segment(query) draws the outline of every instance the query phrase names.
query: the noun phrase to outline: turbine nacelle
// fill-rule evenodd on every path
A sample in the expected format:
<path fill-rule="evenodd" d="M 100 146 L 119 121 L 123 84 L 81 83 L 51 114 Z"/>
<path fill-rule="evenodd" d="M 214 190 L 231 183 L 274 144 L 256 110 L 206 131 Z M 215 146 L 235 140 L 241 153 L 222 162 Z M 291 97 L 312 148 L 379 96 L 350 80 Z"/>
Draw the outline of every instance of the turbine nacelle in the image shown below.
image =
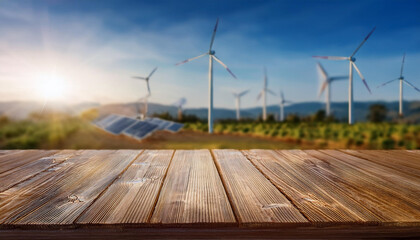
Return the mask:
<path fill-rule="evenodd" d="M 214 50 L 210 50 L 208 54 L 211 55 L 215 55 L 215 51 Z"/>
<path fill-rule="evenodd" d="M 356 58 L 354 57 L 349 57 L 349 61 L 354 62 L 356 61 Z"/>
<path fill-rule="evenodd" d="M 404 80 L 404 77 L 402 76 L 401 75 L 399 79 L 401 80 Z"/>

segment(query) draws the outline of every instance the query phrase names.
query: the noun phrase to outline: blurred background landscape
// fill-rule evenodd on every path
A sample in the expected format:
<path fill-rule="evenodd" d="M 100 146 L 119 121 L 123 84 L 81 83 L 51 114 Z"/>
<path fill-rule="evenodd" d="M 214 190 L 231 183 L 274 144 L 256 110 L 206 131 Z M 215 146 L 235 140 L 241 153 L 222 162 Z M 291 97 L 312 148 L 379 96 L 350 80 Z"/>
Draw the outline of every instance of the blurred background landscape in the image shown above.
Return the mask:
<path fill-rule="evenodd" d="M 304 149 L 313 148 L 346 148 L 369 149 L 415 149 L 420 147 L 420 101 L 404 102 L 407 114 L 404 118 L 398 118 L 398 102 L 355 102 L 355 109 L 358 123 L 351 125 L 346 124 L 347 103 L 333 103 L 334 117 L 325 117 L 325 110 L 321 110 L 324 104 L 319 102 L 300 103 L 288 106 L 285 110 L 287 116 L 285 122 L 278 122 L 278 106 L 268 106 L 268 118 L 266 122 L 261 121 L 261 108 L 242 109 L 243 118 L 239 123 L 235 119 L 235 111 L 231 109 L 215 109 L 215 134 L 211 135 L 206 132 L 208 128 L 206 118 L 207 109 L 185 109 L 183 118 L 181 122 L 185 123 L 184 129 L 177 133 L 171 133 L 164 131 L 158 131 L 151 136 L 141 141 L 135 140 L 125 136 L 116 136 L 103 131 L 92 124 L 93 120 L 101 116 L 113 113 L 135 117 L 137 112 L 138 103 L 113 104 L 101 105 L 97 103 L 87 103 L 74 105 L 52 104 L 41 113 L 42 105 L 34 102 L 9 102 L 0 104 L 0 149 L 22 149 L 31 148 L 58 149 L 87 149 L 150 148 L 154 149 L 173 148 L 177 149 L 222 148 L 235 148 L 239 149 L 258 148 L 283 149 L 300 148 Z M 149 115 L 156 117 L 177 121 L 177 110 L 176 106 L 149 103 Z"/>
<path fill-rule="evenodd" d="M 157 1 L 129 0 L 119 1 L 5 0 L 0 2 L 0 121 L 0 149 L 17 149 L 40 148 L 52 149 L 183 148 L 242 148 L 348 148 L 371 149 L 420 149 L 420 29 L 419 20 L 420 4 L 419 0 L 311 1 L 244 0 L 180 1 L 161 0 Z M 95 120 L 111 113 L 138 119 L 154 117 L 185 123 L 180 132 L 157 131 L 141 141 L 121 135 L 113 135 L 94 124 Z M 212 87 L 214 134 L 207 134 L 211 129 L 207 120 L 209 104 L 209 62 L 203 58 L 189 62 L 193 56 L 207 56 L 214 64 Z M 354 89 L 353 112 L 349 114 L 349 89 Z M 352 87 L 349 87 L 349 64 L 354 67 Z M 325 56 L 351 56 L 334 61 Z M 326 112 L 326 102 L 331 102 L 331 115 Z M 181 107 L 173 103 L 185 98 Z M 284 121 L 280 113 L 284 105 Z M 237 94 L 246 93 L 240 100 Z M 399 109 L 399 95 L 403 106 Z M 237 117 L 236 110 L 240 111 L 241 118 Z M 330 85 L 334 76 L 337 81 Z"/>

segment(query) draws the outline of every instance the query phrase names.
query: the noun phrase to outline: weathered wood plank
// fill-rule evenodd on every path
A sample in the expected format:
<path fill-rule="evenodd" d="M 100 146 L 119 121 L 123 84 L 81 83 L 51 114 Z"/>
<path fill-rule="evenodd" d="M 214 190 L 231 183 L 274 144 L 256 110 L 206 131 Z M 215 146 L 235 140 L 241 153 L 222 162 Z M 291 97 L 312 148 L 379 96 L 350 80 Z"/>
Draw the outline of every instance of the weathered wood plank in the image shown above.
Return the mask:
<path fill-rule="evenodd" d="M 23 150 L 0 150 L 0 156 L 1 156 L 12 153 L 21 151 Z"/>
<path fill-rule="evenodd" d="M 382 151 L 376 151 L 372 152 L 368 150 L 359 151 L 355 150 L 340 150 L 348 154 L 374 162 L 390 168 L 396 169 L 404 173 L 412 175 L 420 178 L 420 167 L 418 163 L 412 162 L 408 159 L 401 156 L 396 156 L 386 153 Z"/>
<path fill-rule="evenodd" d="M 360 203 L 346 194 L 346 190 L 342 188 L 334 181 L 321 174 L 314 173 L 312 170 L 312 163 L 303 159 L 289 155 L 285 156 L 279 154 L 272 150 L 251 150 L 243 152 L 253 164 L 279 188 L 299 209 L 311 222 L 325 223 L 340 222 L 380 222 L 380 218 L 371 212 Z"/>
<path fill-rule="evenodd" d="M 355 164 L 350 164 L 342 161 L 340 157 L 331 156 L 319 151 L 313 150 L 298 150 L 294 151 L 278 151 L 284 154 L 291 154 L 294 156 L 299 156 L 306 161 L 312 162 L 314 172 L 324 175 L 337 183 L 353 198 L 363 204 L 372 212 L 381 217 L 384 223 L 408 223 L 419 222 L 420 218 L 420 203 L 418 199 L 414 199 L 410 196 L 405 195 L 405 192 L 401 190 L 401 187 L 383 178 L 362 169 Z"/>
<path fill-rule="evenodd" d="M 417 177 L 407 174 L 405 174 L 398 170 L 361 158 L 336 150 L 319 150 L 319 151 L 331 156 L 335 157 L 335 158 L 352 165 L 356 168 L 364 171 L 383 179 L 393 183 L 396 187 L 396 188 L 405 193 L 403 195 L 411 195 L 414 197 L 420 197 L 420 179 Z"/>
<path fill-rule="evenodd" d="M 24 165 L 19 167 L 13 168 L 0 174 L 0 192 L 1 192 L 20 182 L 24 181 L 29 178 L 35 175 L 52 167 L 56 166 L 64 161 L 70 157 L 74 155 L 75 150 L 64 150 L 55 154 L 35 160 Z"/>
<path fill-rule="evenodd" d="M 58 227 L 51 227 L 47 229 L 8 229 L 0 230 L 0 235 L 2 240 L 25 240 L 29 239 L 56 240 L 77 240 L 81 239 L 86 240 L 112 240 L 116 239 L 121 240 L 145 239 L 150 240 L 157 239 L 190 240 L 205 239 L 209 240 L 216 239 L 220 240 L 229 239 L 233 240 L 244 239 L 285 239 L 290 240 L 295 239 L 314 240 L 327 239 L 334 240 L 338 239 L 343 240 L 369 240 L 388 239 L 411 240 L 420 239 L 420 228 L 417 226 L 367 226 L 355 225 L 323 227 L 289 227 L 257 228 L 221 227 L 188 227 L 178 228 L 161 226 L 157 227 L 127 226 L 116 225 L 116 226 L 103 225 L 86 228 L 58 229 Z"/>
<path fill-rule="evenodd" d="M 174 150 L 146 150 L 140 155 L 118 180 L 113 183 L 94 203 L 78 218 L 77 223 L 86 224 L 108 224 L 131 223 L 147 223 L 153 212 L 162 184 L 173 154 Z"/>
<path fill-rule="evenodd" d="M 241 225 L 262 225 L 279 224 L 302 223 L 307 223 L 308 221 L 293 205 L 262 173 L 257 170 L 247 158 L 239 150 L 213 150 L 215 161 L 223 181 L 235 212 Z"/>
<path fill-rule="evenodd" d="M 203 224 L 207 223 L 220 224 L 232 224 L 236 222 L 235 218 L 219 175 L 209 150 L 178 150 L 175 153 L 170 167 L 159 197 L 155 210 L 151 219 L 151 223 L 174 224 Z"/>
<path fill-rule="evenodd" d="M 420 151 L 418 150 L 388 150 L 385 152 L 392 152 L 397 154 L 400 155 L 409 157 L 410 159 L 418 163 L 420 163 Z"/>
<path fill-rule="evenodd" d="M 113 151 L 109 150 L 93 151 L 84 151 L 83 154 L 67 160 L 62 166 L 54 171 L 48 172 L 44 172 L 1 193 L 0 194 L 0 222 L 11 224 L 71 224 L 111 182 L 129 166 L 140 152 L 131 150 Z"/>
<path fill-rule="evenodd" d="M 2 173 L 10 170 L 24 165 L 41 158 L 45 157 L 53 154 L 59 151 L 55 150 L 21 150 L 19 151 L 14 151 L 10 153 L 8 153 L 4 155 L 0 155 L 0 173 Z"/>
<path fill-rule="evenodd" d="M 420 152 L 416 151 L 412 152 L 413 151 L 401 150 L 384 150 L 383 153 L 392 155 L 393 156 L 406 162 L 417 169 L 420 169 Z M 375 151 L 371 150 L 369 152 L 374 154 L 374 152 Z"/>

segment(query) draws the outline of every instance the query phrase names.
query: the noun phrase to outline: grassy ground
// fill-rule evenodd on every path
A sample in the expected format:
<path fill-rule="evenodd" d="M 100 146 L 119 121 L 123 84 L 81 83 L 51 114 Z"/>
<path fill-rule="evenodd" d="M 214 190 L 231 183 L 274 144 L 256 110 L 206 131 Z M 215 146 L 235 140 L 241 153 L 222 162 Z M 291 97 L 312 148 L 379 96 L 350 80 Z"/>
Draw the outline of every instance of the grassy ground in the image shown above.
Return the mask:
<path fill-rule="evenodd" d="M 143 141 L 139 141 L 123 136 L 115 136 L 99 129 L 92 125 L 88 119 L 57 114 L 44 116 L 33 115 L 29 119 L 22 121 L 11 121 L 0 117 L 0 149 L 7 149 L 139 149 L 143 148 L 154 149 L 189 149 L 212 148 L 224 148 L 247 149 L 253 148 L 270 149 L 288 149 L 297 148 L 301 149 L 316 148 L 342 148 L 365 149 L 417 149 L 420 145 L 420 125 L 408 125 L 384 123 L 380 124 L 362 123 L 350 126 L 342 123 L 293 123 L 220 123 L 215 125 L 215 134 L 211 135 L 207 134 L 207 125 L 202 123 L 186 124 L 185 129 L 177 133 L 162 131 L 157 132 Z"/>
<path fill-rule="evenodd" d="M 279 149 L 302 148 L 298 144 L 282 141 L 278 139 L 261 137 L 247 136 L 240 136 L 233 134 L 217 134 L 211 135 L 202 132 L 189 130 L 183 130 L 177 133 L 172 133 L 165 131 L 158 131 L 146 139 L 140 141 L 124 136 L 116 136 L 101 130 L 94 126 L 87 120 L 77 117 L 71 117 L 63 115 L 55 115 L 41 118 L 33 117 L 27 120 L 15 122 L 11 121 L 0 121 L 0 149 L 34 149 L 38 148 L 43 149 L 140 149 L 144 148 L 151 149 L 191 149 L 214 148 L 224 148 L 247 149 L 252 148 Z"/>
<path fill-rule="evenodd" d="M 359 123 L 352 125 L 344 123 L 305 122 L 299 123 L 235 123 L 231 123 L 220 123 L 215 125 L 214 129 L 215 133 L 224 134 L 237 134 L 241 136 L 258 136 L 269 137 L 288 142 L 292 142 L 300 146 L 312 146 L 316 148 L 349 148 L 372 149 L 416 149 L 420 147 L 420 125 L 399 124 L 391 123 Z M 202 123 L 186 124 L 185 129 L 201 132 L 207 131 L 207 125 Z"/>

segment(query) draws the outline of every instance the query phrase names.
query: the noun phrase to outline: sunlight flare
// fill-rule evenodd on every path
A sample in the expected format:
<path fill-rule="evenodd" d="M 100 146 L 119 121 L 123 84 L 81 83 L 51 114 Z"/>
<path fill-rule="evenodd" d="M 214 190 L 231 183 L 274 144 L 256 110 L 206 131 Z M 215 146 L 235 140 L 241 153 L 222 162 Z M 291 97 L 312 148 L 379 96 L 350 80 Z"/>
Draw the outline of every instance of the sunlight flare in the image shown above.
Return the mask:
<path fill-rule="evenodd" d="M 44 75 L 39 78 L 39 82 L 37 85 L 37 93 L 44 98 L 50 100 L 56 100 L 62 98 L 63 96 L 66 92 L 66 84 L 64 80 L 60 77 L 59 77 L 52 75 Z"/>

